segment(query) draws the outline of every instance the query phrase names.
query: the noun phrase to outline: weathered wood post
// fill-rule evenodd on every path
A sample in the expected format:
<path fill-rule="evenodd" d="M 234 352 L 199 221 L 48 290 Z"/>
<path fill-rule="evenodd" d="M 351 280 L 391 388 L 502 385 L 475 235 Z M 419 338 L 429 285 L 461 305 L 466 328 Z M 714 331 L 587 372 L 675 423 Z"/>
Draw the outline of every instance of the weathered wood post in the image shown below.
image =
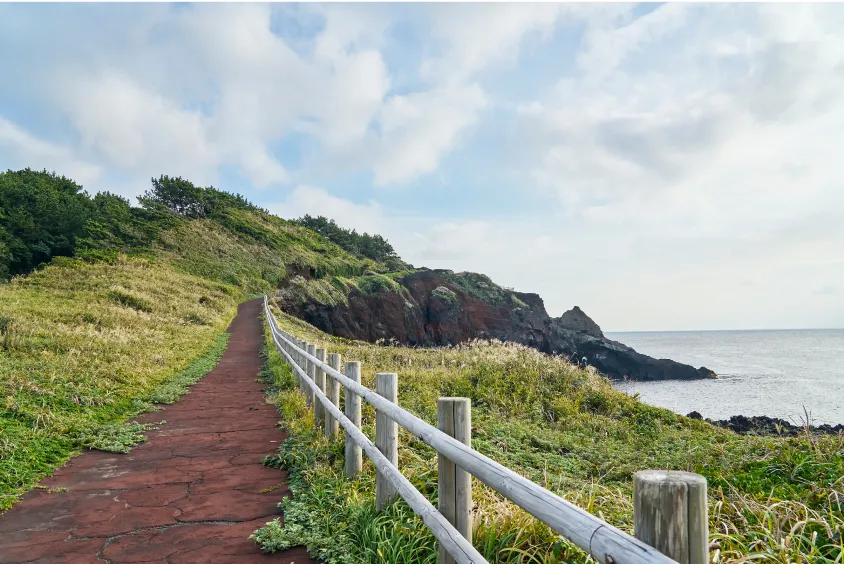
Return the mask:
<path fill-rule="evenodd" d="M 298 354 L 294 347 L 298 345 L 298 340 L 293 336 L 292 343 L 290 352 L 291 354 L 291 364 L 298 365 Z M 294 386 L 297 387 L 299 386 L 299 378 L 298 374 L 295 369 L 293 369 L 294 377 Z"/>
<path fill-rule="evenodd" d="M 345 433 L 345 474 L 347 479 L 355 478 L 362 469 L 362 450 L 360 446 L 356 444 L 347 431 Z M 361 398 L 357 395 L 353 393 L 347 388 L 344 392 L 344 414 L 357 428 L 361 428 Z M 358 361 L 345 363 L 345 376 L 357 383 L 361 383 L 361 363 Z"/>
<path fill-rule="evenodd" d="M 301 369 L 306 371 L 306 366 L 300 350 L 296 350 L 298 351 L 294 354 L 294 358 L 296 361 L 296 363 Z M 304 348 L 304 341 L 300 339 L 296 338 L 295 343 L 298 349 Z M 297 383 L 301 392 L 303 392 L 301 377 L 297 378 Z"/>
<path fill-rule="evenodd" d="M 310 376 L 310 364 L 303 354 L 299 353 L 302 361 L 299 365 L 305 373 Z M 304 395 L 306 400 L 308 399 L 308 394 L 304 391 L 307 386 L 304 379 L 299 379 L 299 391 Z M 308 343 L 302 340 L 302 344 L 300 348 L 305 352 L 308 348 Z M 312 405 L 309 402 L 308 406 Z"/>
<path fill-rule="evenodd" d="M 385 456 L 393 466 L 398 467 L 398 425 L 386 414 L 376 409 L 376 446 Z M 376 378 L 376 392 L 393 403 L 397 405 L 397 373 L 377 373 Z M 395 489 L 381 473 L 376 472 L 376 509 L 380 511 L 384 509 L 397 493 Z"/>
<path fill-rule="evenodd" d="M 306 374 L 313 382 L 315 379 L 316 366 L 313 361 L 306 360 L 307 368 Z M 310 387 L 303 382 L 305 395 L 307 403 L 309 406 L 313 405 L 314 399 L 313 393 Z M 307 343 L 306 350 L 307 353 L 312 356 L 316 356 L 316 345 L 312 343 Z"/>
<path fill-rule="evenodd" d="M 472 477 L 470 473 L 458 467 L 451 461 L 441 454 L 438 454 L 438 509 L 463 537 L 472 542 Z M 439 398 L 437 403 L 438 429 L 466 445 L 471 447 L 471 400 L 467 398 Z M 440 545 L 438 564 L 455 564 L 455 560 Z"/>
<path fill-rule="evenodd" d="M 708 524 L 707 483 L 705 478 L 697 474 L 680 471 L 648 470 L 634 473 L 634 533 L 636 538 L 655 548 L 665 555 L 682 564 L 705 564 L 709 563 L 708 544 Z"/>
<path fill-rule="evenodd" d="M 324 429 L 325 409 L 321 402 L 314 397 L 314 423 L 316 429 Z M 314 364 L 314 381 L 319 389 L 325 394 L 326 389 L 326 376 L 324 370 L 320 367 Z M 319 360 L 324 362 L 326 357 L 326 349 L 322 348 L 315 349 L 315 355 Z"/>
<path fill-rule="evenodd" d="M 331 374 L 326 374 L 325 381 L 326 396 L 339 410 L 340 388 L 339 383 Z M 328 439 L 332 440 L 336 439 L 339 432 L 339 422 L 325 409 L 325 435 Z M 341 355 L 336 353 L 328 354 L 328 365 L 339 372 L 341 361 Z"/>

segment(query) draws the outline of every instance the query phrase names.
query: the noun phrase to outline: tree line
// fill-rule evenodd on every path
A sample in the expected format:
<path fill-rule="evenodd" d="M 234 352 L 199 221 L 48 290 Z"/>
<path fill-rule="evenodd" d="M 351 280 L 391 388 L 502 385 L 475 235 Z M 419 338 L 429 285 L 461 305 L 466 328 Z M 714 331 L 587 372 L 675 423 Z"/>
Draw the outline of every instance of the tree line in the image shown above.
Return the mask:
<path fill-rule="evenodd" d="M 358 256 L 372 259 L 379 262 L 390 263 L 400 260 L 391 244 L 379 235 L 369 235 L 368 233 L 358 234 L 356 230 L 351 230 L 340 227 L 334 220 L 322 216 L 314 217 L 307 214 L 295 222 L 316 232 L 325 237 L 347 251 Z"/>
<path fill-rule="evenodd" d="M 254 237 L 261 234 L 233 211 L 269 212 L 256 206 L 239 194 L 233 194 L 211 187 L 199 187 L 180 177 L 161 176 L 153 179 L 151 188 L 138 198 L 139 206 L 132 206 L 128 199 L 114 193 L 100 192 L 91 197 L 77 182 L 51 172 L 27 169 L 0 173 L 0 280 L 27 273 L 58 256 L 74 256 L 98 260 L 112 260 L 120 253 L 141 252 L 151 248 L 161 230 L 174 225 L 178 218 L 194 219 L 205 218 L 217 219 L 240 234 Z M 341 228 L 332 220 L 307 215 L 295 222 L 320 234 L 352 254 L 378 261 L 401 263 L 391 245 L 379 235 L 359 234 L 355 231 Z"/>

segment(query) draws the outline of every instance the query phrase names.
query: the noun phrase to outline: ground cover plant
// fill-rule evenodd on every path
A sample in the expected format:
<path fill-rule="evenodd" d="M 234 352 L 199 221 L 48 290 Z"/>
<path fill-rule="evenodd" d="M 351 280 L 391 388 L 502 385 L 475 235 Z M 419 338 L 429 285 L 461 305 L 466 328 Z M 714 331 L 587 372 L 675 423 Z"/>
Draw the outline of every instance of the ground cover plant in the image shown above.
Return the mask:
<path fill-rule="evenodd" d="M 436 399 L 440 396 L 466 396 L 473 401 L 473 447 L 625 531 L 632 532 L 632 473 L 644 468 L 668 468 L 702 473 L 709 481 L 711 554 L 713 562 L 841 563 L 844 527 L 844 437 L 810 435 L 788 438 L 743 436 L 645 404 L 613 389 L 608 381 L 594 372 L 519 345 L 479 341 L 444 349 L 417 349 L 374 345 L 334 338 L 276 310 L 281 328 L 362 364 L 364 385 L 373 387 L 376 370 L 399 373 L 399 404 L 434 425 L 436 421 Z M 299 393 L 292 389 L 292 375 L 268 339 L 266 356 L 277 387 L 274 396 L 291 437 L 267 463 L 289 470 L 293 497 L 283 501 L 284 526 L 272 521 L 252 535 L 263 549 L 270 552 L 303 543 L 324 562 L 435 563 L 435 539 L 402 501 L 381 515 L 374 511 L 374 466 L 365 460 L 363 476 L 354 482 L 343 479 L 343 440 L 330 443 L 313 429 L 312 417 Z M 588 561 L 584 554 L 511 503 L 475 480 L 475 546 L 491 562 L 540 563 Z M 436 505 L 436 452 L 402 430 L 399 464 L 405 476 Z M 364 432 L 374 437 L 374 410 L 364 405 Z"/>

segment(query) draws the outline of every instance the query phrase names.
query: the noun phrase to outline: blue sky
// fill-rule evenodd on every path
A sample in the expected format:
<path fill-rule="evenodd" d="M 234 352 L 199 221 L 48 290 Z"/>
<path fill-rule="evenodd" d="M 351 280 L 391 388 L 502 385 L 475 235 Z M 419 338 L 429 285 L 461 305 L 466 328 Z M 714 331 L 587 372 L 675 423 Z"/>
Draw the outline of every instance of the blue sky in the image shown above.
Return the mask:
<path fill-rule="evenodd" d="M 0 168 L 48 168 L 81 181 L 89 191 L 111 190 L 133 198 L 147 188 L 151 176 L 177 175 L 239 193 L 285 217 L 322 213 L 358 230 L 381 233 L 414 265 L 484 272 L 503 285 L 541 294 L 552 316 L 578 304 L 606 330 L 649 330 L 844 327 L 844 189 L 839 155 L 844 128 L 844 10 L 839 5 L 725 4 L 436 4 L 0 4 Z"/>

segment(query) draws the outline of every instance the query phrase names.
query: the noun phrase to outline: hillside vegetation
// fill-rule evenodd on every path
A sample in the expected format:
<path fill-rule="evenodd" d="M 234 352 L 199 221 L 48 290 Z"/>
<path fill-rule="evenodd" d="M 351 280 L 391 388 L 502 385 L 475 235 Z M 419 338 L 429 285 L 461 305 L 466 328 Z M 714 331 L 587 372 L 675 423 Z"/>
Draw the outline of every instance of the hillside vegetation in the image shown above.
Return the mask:
<path fill-rule="evenodd" d="M 135 414 L 174 400 L 215 365 L 227 343 L 226 327 L 245 298 L 278 291 L 281 303 L 305 306 L 354 300 L 396 304 L 396 316 L 417 314 L 405 307 L 406 281 L 413 272 L 381 237 L 345 230 L 325 218 L 279 219 L 237 195 L 166 176 L 155 179 L 137 207 L 115 194 L 88 195 L 72 179 L 30 170 L 0 173 L 0 511 L 75 453 L 88 447 L 121 452 L 143 439 L 143 426 L 122 423 Z M 805 436 L 794 438 L 744 437 L 643 404 L 616 391 L 598 374 L 520 345 L 476 340 L 453 348 L 401 348 L 333 338 L 298 319 L 277 312 L 283 328 L 364 364 L 364 384 L 372 386 L 376 369 L 400 374 L 400 403 L 433 424 L 437 396 L 467 396 L 473 400 L 474 448 L 626 530 L 631 530 L 631 475 L 642 468 L 670 468 L 696 471 L 709 478 L 711 527 L 715 561 L 841 562 L 844 527 L 841 505 L 844 493 L 844 438 Z M 342 479 L 342 443 L 329 444 L 311 430 L 311 421 L 278 354 L 268 348 L 266 376 L 276 385 L 275 396 L 291 437 L 268 462 L 290 469 L 295 496 L 285 502 L 285 529 L 273 522 L 255 535 L 266 551 L 304 542 L 326 562 L 434 562 L 434 539 L 401 502 L 382 515 L 374 514 L 374 470 L 369 462 L 360 481 Z M 583 555 L 523 512 L 477 483 L 476 545 L 492 562 L 583 562 Z M 482 275 L 443 273 L 447 284 L 430 289 L 444 317 L 461 291 L 486 304 L 505 304 L 516 317 L 539 297 L 502 289 Z M 436 499 L 435 453 L 403 432 L 400 464 L 407 477 L 435 503 Z M 364 410 L 366 432 L 373 433 L 373 412 Z"/>
<path fill-rule="evenodd" d="M 353 254 L 305 226 L 275 217 L 237 196 L 211 188 L 198 188 L 186 180 L 164 176 L 155 180 L 137 208 L 120 196 L 104 193 L 90 197 L 74 181 L 53 174 L 28 170 L 0 174 L 0 511 L 76 452 L 87 447 L 121 451 L 142 438 L 139 427 L 119 425 L 132 415 L 155 408 L 152 404 L 174 402 L 187 386 L 212 368 L 226 347 L 226 328 L 243 298 L 274 291 L 282 279 L 303 275 L 315 281 L 327 276 L 366 277 L 389 268 L 361 252 Z M 354 234 L 359 241 L 371 238 Z"/>
<path fill-rule="evenodd" d="M 363 384 L 374 389 L 375 372 L 396 372 L 399 376 L 399 404 L 435 426 L 436 401 L 439 396 L 471 397 L 474 448 L 622 529 L 632 533 L 632 474 L 641 469 L 665 468 L 698 472 L 709 480 L 710 528 L 714 562 L 841 563 L 844 527 L 844 437 L 806 435 L 795 438 L 743 436 L 645 404 L 612 388 L 608 380 L 589 370 L 514 343 L 476 340 L 456 347 L 431 349 L 375 345 L 332 337 L 275 308 L 280 327 L 320 347 L 343 354 L 343 360 L 362 360 Z M 274 397 L 292 436 L 267 463 L 289 469 L 294 496 L 284 502 L 284 529 L 276 521 L 257 531 L 253 538 L 268 552 L 304 543 L 326 563 L 383 562 L 410 564 L 437 562 L 435 539 L 402 501 L 380 515 L 374 509 L 374 466 L 366 459 L 362 479 L 345 481 L 342 440 L 331 444 L 313 428 L 313 419 L 299 392 L 292 389 L 292 374 L 267 337 L 267 375 L 278 388 Z M 474 544 L 490 562 L 535 563 L 586 562 L 586 555 L 475 479 L 473 493 L 476 506 Z M 437 489 L 436 452 L 401 429 L 399 461 L 403 474 L 436 505 Z M 374 437 L 374 410 L 364 404 L 364 432 Z"/>

